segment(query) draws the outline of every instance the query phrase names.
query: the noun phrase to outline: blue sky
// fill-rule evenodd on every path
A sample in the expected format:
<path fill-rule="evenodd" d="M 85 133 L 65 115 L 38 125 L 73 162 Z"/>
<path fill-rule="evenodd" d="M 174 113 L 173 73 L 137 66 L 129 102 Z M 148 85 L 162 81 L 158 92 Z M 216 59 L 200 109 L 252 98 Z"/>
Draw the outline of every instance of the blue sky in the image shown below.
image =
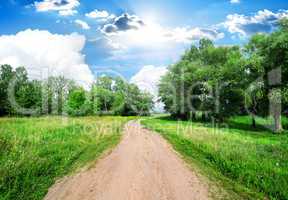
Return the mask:
<path fill-rule="evenodd" d="M 143 69 L 148 69 L 148 76 L 158 67 L 165 67 L 176 62 L 179 57 L 192 43 L 196 43 L 201 38 L 206 37 L 212 39 L 218 45 L 242 44 L 253 34 L 259 32 L 272 32 L 276 27 L 276 20 L 288 16 L 288 5 L 287 0 L 209 0 L 205 1 L 187 0 L 64 0 L 0 0 L 0 40 L 11 48 L 11 55 L 0 48 L 0 63 L 8 62 L 26 65 L 29 64 L 35 68 L 40 64 L 46 52 L 45 48 L 52 49 L 51 44 L 64 55 L 53 56 L 48 53 L 49 60 L 45 58 L 42 63 L 46 67 L 45 61 L 49 67 L 54 63 L 60 63 L 64 74 L 69 71 L 73 71 L 72 67 L 67 70 L 68 64 L 77 66 L 74 71 L 74 77 L 84 72 L 83 77 L 88 76 L 87 73 L 96 74 L 101 71 L 112 71 L 129 79 Z M 79 33 L 69 40 L 69 49 L 59 50 L 65 43 L 58 40 L 67 37 L 73 33 Z M 20 44 L 26 38 L 34 44 L 26 48 L 31 49 L 26 52 L 24 42 L 19 45 L 12 42 L 17 40 Z M 39 35 L 45 35 L 50 38 L 51 43 L 46 39 L 34 41 L 33 38 L 43 38 Z M 62 56 L 68 58 L 72 55 L 77 55 L 74 61 L 63 60 Z M 43 55 L 33 58 L 39 48 L 43 51 Z M 23 55 L 32 56 L 30 60 L 23 60 Z M 16 34 L 22 32 L 22 37 Z M 23 52 L 19 56 L 16 52 Z M 7 39 L 4 35 L 12 37 Z"/>

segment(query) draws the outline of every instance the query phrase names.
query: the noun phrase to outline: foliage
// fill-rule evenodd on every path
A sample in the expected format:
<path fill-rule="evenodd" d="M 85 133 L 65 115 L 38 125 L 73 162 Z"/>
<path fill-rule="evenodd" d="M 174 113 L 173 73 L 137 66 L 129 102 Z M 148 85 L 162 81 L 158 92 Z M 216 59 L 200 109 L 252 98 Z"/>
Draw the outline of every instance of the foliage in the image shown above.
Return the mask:
<path fill-rule="evenodd" d="M 263 95 L 264 103 L 266 110 L 265 114 L 267 115 L 269 106 L 268 105 L 269 101 L 273 105 L 273 109 L 269 111 L 274 118 L 275 123 L 274 128 L 275 131 L 281 131 L 282 127 L 280 123 L 281 119 L 281 108 L 278 109 L 277 106 L 282 104 L 283 110 L 286 110 L 288 102 L 286 98 L 280 98 L 286 96 L 288 79 L 288 44 L 287 46 L 288 38 L 288 34 L 287 23 L 288 19 L 280 21 L 279 26 L 279 30 L 269 35 L 259 34 L 252 37 L 248 45 L 247 44 L 247 49 L 250 54 L 251 59 L 259 58 L 260 63 L 257 75 L 262 76 L 263 78 Z M 281 96 L 279 98 L 271 98 L 276 96 L 275 91 L 280 91 Z"/>
<path fill-rule="evenodd" d="M 149 115 L 152 108 L 152 97 L 146 93 L 140 91 L 136 85 L 130 84 L 118 78 L 114 78 L 106 76 L 101 77 L 97 79 L 96 83 L 92 86 L 90 91 L 85 90 L 77 85 L 74 81 L 61 77 L 50 77 L 46 80 L 38 81 L 29 79 L 27 72 L 24 67 L 20 67 L 13 70 L 11 66 L 2 64 L 0 74 L 0 116 L 9 115 L 29 115 L 63 115 L 67 114 L 72 116 L 99 115 L 104 114 L 129 116 L 127 115 Z"/>
<path fill-rule="evenodd" d="M 66 112 L 64 108 L 68 99 L 69 92 L 71 92 L 71 90 L 77 89 L 77 86 L 74 81 L 65 78 L 61 76 L 57 77 L 48 77 L 48 79 L 43 81 L 42 86 L 43 84 L 43 95 L 42 93 L 43 99 L 42 101 L 43 105 L 43 109 L 42 113 L 44 114 L 48 114 L 61 115 Z"/>
<path fill-rule="evenodd" d="M 119 78 L 114 78 L 105 76 L 99 78 L 93 86 L 92 93 L 92 99 L 93 109 L 94 113 L 106 114 L 123 115 L 121 116 L 149 115 L 153 105 L 152 98 L 149 94 L 141 92 L 136 85 L 130 84 Z"/>
<path fill-rule="evenodd" d="M 241 83 L 241 75 L 245 73 L 245 71 L 243 58 L 238 47 L 215 47 L 211 41 L 206 39 L 204 39 L 199 42 L 199 47 L 193 45 L 189 51 L 187 51 L 180 61 L 174 65 L 170 66 L 169 73 L 161 80 L 160 87 L 160 95 L 162 100 L 165 104 L 165 108 L 173 115 L 188 118 L 191 112 L 200 111 L 204 113 L 210 113 L 215 117 L 220 120 L 239 113 L 241 105 L 243 105 L 243 89 L 238 87 Z M 214 101 L 219 96 L 219 102 Z"/>
<path fill-rule="evenodd" d="M 194 118 L 197 111 L 202 113 L 204 121 L 208 118 L 213 118 L 219 121 L 222 121 L 236 115 L 243 114 L 251 114 L 254 128 L 255 126 L 255 115 L 262 116 L 266 116 L 270 115 L 274 117 L 274 132 L 282 131 L 281 120 L 281 115 L 283 111 L 288 112 L 287 90 L 288 80 L 288 31 L 287 24 L 288 19 L 283 19 L 279 24 L 279 29 L 270 34 L 258 34 L 252 37 L 247 45 L 241 49 L 237 46 L 219 47 L 214 46 L 212 41 L 205 39 L 200 40 L 199 45 L 193 45 L 176 64 L 170 66 L 168 74 L 161 79 L 159 92 L 161 99 L 165 105 L 165 109 L 173 115 L 179 118 Z"/>
<path fill-rule="evenodd" d="M 67 105 L 66 107 L 67 111 L 68 114 L 74 116 L 84 116 L 88 114 L 89 114 L 90 108 L 90 103 L 87 98 L 86 95 L 87 97 L 85 90 L 81 88 L 77 89 L 71 90 L 68 96 Z"/>
<path fill-rule="evenodd" d="M 7 65 L 2 65 L 0 75 L 1 73 L 0 80 L 0 94 L 1 92 L 0 101 L 0 116 L 7 115 L 29 115 L 33 114 L 36 115 L 40 113 L 42 102 L 41 103 L 42 90 L 41 83 L 35 80 L 29 81 L 27 73 L 24 67 L 20 67 L 13 70 L 11 66 Z"/>

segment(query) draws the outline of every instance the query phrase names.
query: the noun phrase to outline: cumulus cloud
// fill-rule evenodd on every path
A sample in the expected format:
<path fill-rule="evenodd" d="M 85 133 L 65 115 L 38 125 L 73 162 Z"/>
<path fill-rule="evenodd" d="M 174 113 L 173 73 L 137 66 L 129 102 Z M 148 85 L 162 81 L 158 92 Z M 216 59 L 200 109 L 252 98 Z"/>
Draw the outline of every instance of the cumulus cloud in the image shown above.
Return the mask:
<path fill-rule="evenodd" d="M 100 10 L 94 9 L 96 10 L 89 12 L 91 13 L 86 13 L 85 16 L 89 18 L 96 19 L 101 21 L 105 21 L 114 19 L 115 17 L 115 15 L 111 14 L 109 14 L 109 12 L 105 10 Z"/>
<path fill-rule="evenodd" d="M 251 35 L 257 33 L 265 33 L 273 31 L 276 27 L 278 20 L 288 16 L 288 12 L 287 10 L 283 10 L 276 13 L 273 12 L 266 9 L 264 10 L 259 11 L 253 16 L 247 16 L 243 15 L 235 14 L 228 15 L 226 20 L 223 24 L 225 28 L 227 28 L 230 33 L 236 33 L 240 35 L 241 36 L 246 36 Z"/>
<path fill-rule="evenodd" d="M 173 62 L 177 60 L 183 51 L 188 48 L 191 44 L 193 42 L 203 38 L 208 38 L 212 40 L 217 40 L 223 38 L 224 34 L 216 27 L 209 27 L 205 28 L 197 27 L 182 27 L 174 28 L 161 26 L 161 25 L 152 21 L 145 21 L 136 15 L 131 19 L 132 15 L 126 14 L 122 14 L 111 21 L 103 24 L 101 28 L 103 35 L 101 36 L 109 39 L 109 46 L 121 47 L 110 50 L 108 55 L 110 60 L 133 60 L 138 63 L 138 60 L 153 60 L 154 62 L 161 63 L 169 61 Z"/>
<path fill-rule="evenodd" d="M 101 37 L 103 38 L 100 38 L 90 41 L 93 42 L 99 46 L 103 48 L 108 49 L 114 51 L 116 51 L 121 50 L 126 48 L 120 44 L 116 42 L 113 42 L 110 38 L 106 37 Z"/>
<path fill-rule="evenodd" d="M 61 75 L 73 80 L 86 87 L 93 82 L 93 75 L 85 61 L 85 57 L 81 52 L 85 44 L 85 37 L 75 33 L 68 35 L 63 35 L 53 34 L 47 31 L 27 29 L 14 35 L 4 35 L 0 36 L 0 64 L 9 64 L 14 67 L 23 66 L 27 69 L 29 76 L 34 79 L 40 79 L 47 78 L 47 76 L 54 76 Z"/>
<path fill-rule="evenodd" d="M 164 27 L 158 24 L 150 22 L 146 22 L 135 15 L 131 15 L 124 13 L 113 20 L 103 25 L 101 30 L 105 35 L 105 36 L 110 38 L 111 42 L 119 44 L 127 49 L 130 48 L 141 48 L 145 47 L 150 48 L 156 47 L 159 49 L 161 48 L 166 50 L 173 46 L 180 44 L 183 45 L 191 44 L 192 41 L 196 41 L 203 38 L 207 38 L 213 40 L 223 39 L 225 33 L 221 33 L 216 27 L 202 28 L 198 27 L 194 28 L 188 27 L 184 27 L 172 28 Z"/>
<path fill-rule="evenodd" d="M 97 38 L 88 40 L 86 46 L 86 50 L 88 50 L 89 51 L 85 53 L 87 53 L 91 56 L 96 56 L 102 58 L 107 58 L 111 59 L 114 55 L 121 55 L 121 53 L 125 48 L 120 44 L 116 42 L 113 42 L 110 38 L 106 37 L 101 37 Z M 120 61 L 116 59 L 118 63 Z"/>
<path fill-rule="evenodd" d="M 134 15 L 130 15 L 127 13 L 125 13 L 117 17 L 115 17 L 112 23 L 105 24 L 102 29 L 102 32 L 108 34 L 112 34 L 120 32 L 123 32 L 131 30 L 135 30 L 140 29 L 143 25 L 144 27 L 144 23 L 138 16 Z"/>
<path fill-rule="evenodd" d="M 71 16 L 76 14 L 79 12 L 76 10 L 60 10 L 59 13 L 59 15 L 64 16 Z"/>
<path fill-rule="evenodd" d="M 80 5 L 80 4 L 79 0 L 45 0 L 43 1 L 37 1 L 34 3 L 35 7 L 38 12 L 57 11 L 58 11 L 59 14 L 64 16 L 73 15 L 77 13 L 78 12 L 74 9 Z"/>
<path fill-rule="evenodd" d="M 136 85 L 140 88 L 140 90 L 150 93 L 153 97 L 155 104 L 155 111 L 159 112 L 163 111 L 163 103 L 159 102 L 158 91 L 158 87 L 161 77 L 165 75 L 168 71 L 166 67 L 156 67 L 152 65 L 148 65 L 150 66 L 145 66 L 136 74 L 131 78 L 130 82 L 135 84 Z"/>
<path fill-rule="evenodd" d="M 203 38 L 207 38 L 213 40 L 223 39 L 224 35 L 217 27 L 209 27 L 205 28 L 197 27 L 180 27 L 176 28 L 166 27 L 152 21 L 147 21 L 135 15 L 124 13 L 102 24 L 99 28 L 103 33 L 102 37 L 105 37 L 105 40 L 100 40 L 102 45 L 96 47 L 97 51 L 106 52 L 105 47 L 109 48 L 109 53 L 105 54 L 109 60 L 117 61 L 132 60 L 139 65 L 139 60 L 146 60 L 153 61 L 156 63 L 171 62 L 178 60 L 181 53 L 190 46 L 192 42 L 197 41 Z"/>
<path fill-rule="evenodd" d="M 176 41 L 176 42 L 191 43 L 191 41 L 199 40 L 203 38 L 206 38 L 211 40 L 215 40 L 224 38 L 224 33 L 219 32 L 217 29 L 209 28 L 198 28 L 200 27 L 193 28 L 189 28 L 185 27 L 183 28 L 176 28 L 171 30 L 167 30 L 165 34 L 165 36 L 169 39 Z"/>
<path fill-rule="evenodd" d="M 149 48 L 156 47 L 159 49 L 161 47 L 165 49 L 172 47 L 176 45 L 187 45 L 192 43 L 190 42 L 196 41 L 203 38 L 207 38 L 212 40 L 216 40 L 220 39 L 224 37 L 224 33 L 219 32 L 217 29 L 195 28 L 183 27 L 185 28 L 177 28 L 171 29 L 162 27 L 159 25 L 148 24 L 143 27 L 139 29 L 119 32 L 113 32 L 116 27 L 110 27 L 111 31 L 115 34 L 106 34 L 106 36 L 110 38 L 112 42 L 120 44 L 124 47 L 131 48 L 138 48 L 145 47 Z"/>
<path fill-rule="evenodd" d="M 85 30 L 89 30 L 90 28 L 90 26 L 84 21 L 77 19 L 73 22 L 76 24 L 81 27 L 81 28 Z"/>

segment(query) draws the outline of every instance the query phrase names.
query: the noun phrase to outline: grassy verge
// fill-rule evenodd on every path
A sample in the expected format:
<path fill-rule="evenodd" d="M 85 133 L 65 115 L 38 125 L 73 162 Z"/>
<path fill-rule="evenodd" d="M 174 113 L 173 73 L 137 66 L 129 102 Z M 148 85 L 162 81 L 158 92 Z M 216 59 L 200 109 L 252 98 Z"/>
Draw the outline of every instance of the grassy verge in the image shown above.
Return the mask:
<path fill-rule="evenodd" d="M 145 126 L 162 134 L 185 159 L 191 161 L 195 165 L 206 175 L 214 180 L 220 180 L 221 184 L 227 189 L 235 192 L 244 199 L 262 199 L 266 198 L 273 199 L 288 199 L 288 136 L 287 132 L 280 135 L 276 135 L 265 129 L 261 126 L 254 130 L 249 127 L 250 119 L 246 117 L 239 117 L 231 119 L 225 128 L 214 127 L 210 124 L 174 121 L 168 118 L 163 117 L 161 118 L 152 118 L 141 121 Z"/>
<path fill-rule="evenodd" d="M 49 187 L 54 183 L 56 179 L 75 171 L 90 162 L 94 161 L 106 150 L 116 145 L 120 141 L 122 126 L 131 118 L 113 117 L 94 117 L 72 118 L 49 117 L 45 118 L 0 118 L 0 199 L 3 200 L 21 200 L 35 200 L 42 199 L 47 192 Z"/>

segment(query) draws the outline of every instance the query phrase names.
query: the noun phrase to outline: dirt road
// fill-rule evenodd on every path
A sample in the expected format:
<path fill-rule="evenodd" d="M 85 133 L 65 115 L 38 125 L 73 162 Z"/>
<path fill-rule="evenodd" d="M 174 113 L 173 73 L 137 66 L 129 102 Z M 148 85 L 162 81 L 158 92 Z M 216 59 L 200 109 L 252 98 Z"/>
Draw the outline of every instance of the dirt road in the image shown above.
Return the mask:
<path fill-rule="evenodd" d="M 202 183 L 196 175 L 187 168 L 184 163 L 174 152 L 164 139 L 160 136 L 142 128 L 138 122 L 129 122 L 125 128 L 125 134 L 122 141 L 114 151 L 106 157 L 100 160 L 95 167 L 63 180 L 50 189 L 45 199 L 48 200 L 189 200 L 196 199 L 194 200 L 208 199 L 208 186 Z"/>

